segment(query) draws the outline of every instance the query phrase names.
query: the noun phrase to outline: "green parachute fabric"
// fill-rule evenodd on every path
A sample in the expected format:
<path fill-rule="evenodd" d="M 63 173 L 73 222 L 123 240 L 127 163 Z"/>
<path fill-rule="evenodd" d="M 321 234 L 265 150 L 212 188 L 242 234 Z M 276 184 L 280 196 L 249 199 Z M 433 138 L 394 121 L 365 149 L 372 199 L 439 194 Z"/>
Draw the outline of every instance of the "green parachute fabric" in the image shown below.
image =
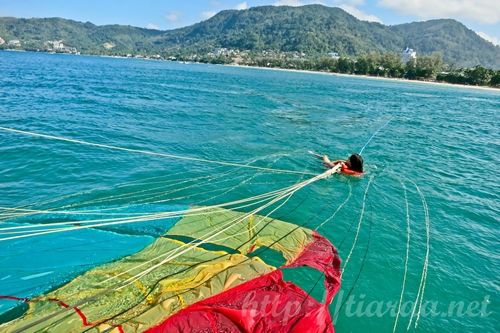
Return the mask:
<path fill-rule="evenodd" d="M 245 213 L 216 208 L 200 216 L 189 216 L 189 212 L 164 235 L 143 250 L 117 261 L 94 268 L 59 288 L 42 296 L 32 299 L 21 299 L 29 305 L 28 311 L 19 318 L 0 326 L 1 332 L 104 332 L 266 332 L 272 330 L 279 332 L 333 332 L 328 305 L 340 287 L 340 260 L 335 249 L 328 240 L 311 230 L 278 220 L 256 215 L 245 217 Z M 286 261 L 282 267 L 310 266 L 322 272 L 325 277 L 325 303 L 320 303 L 293 283 L 284 281 L 280 268 L 274 267 L 259 257 L 259 250 L 271 249 L 280 253 Z M 194 247 L 134 281 L 133 276 L 155 264 L 160 263 L 167 253 L 175 253 L 187 248 L 187 242 L 203 239 L 204 235 L 216 232 L 220 226 L 232 220 L 240 221 L 201 246 Z M 3 296 L 14 300 L 15 296 Z"/>

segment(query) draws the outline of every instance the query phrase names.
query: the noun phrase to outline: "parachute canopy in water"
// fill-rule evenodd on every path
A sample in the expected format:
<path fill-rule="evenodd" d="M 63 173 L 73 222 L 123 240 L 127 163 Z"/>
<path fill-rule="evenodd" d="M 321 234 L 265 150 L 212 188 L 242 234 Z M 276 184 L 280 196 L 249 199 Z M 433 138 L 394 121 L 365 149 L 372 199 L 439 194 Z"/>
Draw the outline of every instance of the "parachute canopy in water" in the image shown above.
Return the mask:
<path fill-rule="evenodd" d="M 31 299 L 16 299 L 29 305 L 28 311 L 19 318 L 0 326 L 2 332 L 30 331 L 65 332 L 206 332 L 334 332 L 328 306 L 340 287 L 340 260 L 336 251 L 329 241 L 315 232 L 289 223 L 256 215 L 245 217 L 245 213 L 217 208 L 202 214 L 189 216 L 189 212 L 165 234 L 143 250 L 117 261 L 94 268 L 59 288 L 42 296 Z M 324 274 L 325 295 L 324 303 L 320 303 L 295 284 L 284 280 L 281 268 L 289 267 L 308 266 L 316 269 Z M 286 261 L 277 269 L 258 254 L 266 251 L 280 253 Z M 229 221 L 237 221 L 234 226 L 227 230 L 220 228 Z M 200 241 L 215 233 L 218 235 L 202 243 Z"/>

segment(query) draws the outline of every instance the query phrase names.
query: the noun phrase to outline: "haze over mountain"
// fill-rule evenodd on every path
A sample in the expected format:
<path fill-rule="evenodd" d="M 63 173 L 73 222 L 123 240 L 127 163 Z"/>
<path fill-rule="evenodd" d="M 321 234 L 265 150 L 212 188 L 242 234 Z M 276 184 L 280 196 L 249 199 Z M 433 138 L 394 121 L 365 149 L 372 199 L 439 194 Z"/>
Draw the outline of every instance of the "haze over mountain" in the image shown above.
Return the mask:
<path fill-rule="evenodd" d="M 372 52 L 378 53 L 399 52 L 407 46 L 413 48 L 421 55 L 427 55 L 437 52 L 441 54 L 446 63 L 468 67 L 480 65 L 496 69 L 500 69 L 500 48 L 485 40 L 459 22 L 451 19 L 443 19 L 389 26 L 373 22 L 361 21 L 339 8 L 316 5 L 309 5 L 301 7 L 271 6 L 255 7 L 244 10 L 225 10 L 205 21 L 183 28 L 166 31 L 155 30 L 119 25 L 96 26 L 90 22 L 84 23 L 58 18 L 32 19 L 0 18 L 0 37 L 7 41 L 14 39 L 20 40 L 24 49 L 44 49 L 47 41 L 60 40 L 84 53 L 99 54 L 146 53 L 176 54 L 199 53 L 210 52 L 217 48 L 223 48 L 256 51 L 271 50 L 285 52 L 303 52 L 311 56 L 336 52 L 343 56 L 356 56 Z"/>

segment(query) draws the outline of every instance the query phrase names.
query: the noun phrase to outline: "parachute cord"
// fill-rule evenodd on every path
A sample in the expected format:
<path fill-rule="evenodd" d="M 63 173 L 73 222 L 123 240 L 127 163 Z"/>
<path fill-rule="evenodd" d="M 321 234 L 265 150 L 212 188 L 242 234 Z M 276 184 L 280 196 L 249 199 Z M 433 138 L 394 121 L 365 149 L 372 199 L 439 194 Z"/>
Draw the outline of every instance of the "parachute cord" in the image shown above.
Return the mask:
<path fill-rule="evenodd" d="M 132 181 L 119 185 L 112 189 L 122 188 L 137 185 L 145 186 L 146 185 L 163 184 L 163 185 L 175 183 L 174 185 L 178 185 L 184 183 L 184 181 L 181 182 L 182 179 L 170 179 L 149 183 L 143 181 L 160 179 L 186 173 L 184 171 L 179 172 L 167 175 L 151 177 L 139 180 Z M 44 205 L 55 202 L 61 201 L 65 199 L 95 192 L 98 189 L 91 189 L 58 197 L 54 199 L 38 202 L 37 205 Z M 59 210 L 66 207 L 81 206 L 79 205 L 94 203 L 94 199 L 56 207 L 44 209 L 47 211 Z M 252 159 L 246 164 L 250 164 L 260 160 L 274 156 L 279 156 L 278 159 L 289 154 L 277 153 Z M 6 219 L 6 213 L 2 212 L 0 215 L 0 219 L 3 220 L 20 216 L 31 215 L 30 213 L 9 214 Z M 211 177 L 215 177 L 219 175 L 226 175 L 239 170 L 237 169 L 230 171 L 221 172 L 211 176 Z M 16 207 L 16 209 L 30 207 L 34 207 L 36 203 L 30 204 Z M 126 193 L 127 196 L 131 196 L 135 197 L 134 195 L 144 191 L 135 191 Z M 117 208 L 103 208 L 96 210 L 86 210 L 87 212 L 94 211 L 112 210 Z M 108 199 L 115 198 L 118 196 L 114 195 L 115 196 L 108 196 L 100 199 Z M 222 166 L 218 166 L 216 167 L 212 167 L 212 170 L 221 170 Z M 192 181 L 208 177 L 204 176 L 190 179 Z M 122 209 L 128 206 L 123 206 L 119 208 Z M 106 188 L 101 188 L 100 190 L 106 190 Z M 37 214 L 34 211 L 33 214 Z M 147 190 L 152 190 L 151 188 Z"/>
<path fill-rule="evenodd" d="M 95 189 L 86 190 L 74 193 L 68 194 L 47 200 L 42 201 L 30 204 L 21 205 L 13 208 L 20 209 L 30 207 L 36 207 L 37 204 L 41 207 L 48 204 L 62 201 L 62 200 L 87 194 L 92 193 L 99 190 L 105 190 L 108 188 L 93 188 Z M 147 180 L 158 179 L 166 177 L 167 176 L 157 176 L 155 177 L 151 177 L 139 180 L 129 182 L 117 185 L 114 189 L 129 187 L 138 184 L 143 185 L 147 185 L 150 183 L 140 183 Z M 0 212 L 0 217 L 3 221 L 5 215 L 7 214 L 11 217 L 11 213 Z M 184 173 L 186 171 L 183 171 L 169 175 L 169 177 Z M 179 179 L 176 179 L 163 182 L 163 184 L 177 181 Z M 214 171 L 216 168 L 218 169 L 223 167 L 213 167 Z M 158 183 L 157 181 L 153 183 Z"/>
<path fill-rule="evenodd" d="M 350 289 L 344 301 L 341 305 L 337 312 L 334 314 L 333 318 L 330 318 L 330 323 L 331 323 L 336 320 L 337 317 L 340 312 L 352 293 L 358 282 L 362 272 L 366 263 L 366 259 L 367 259 L 370 247 L 372 233 L 373 217 L 374 216 L 371 216 L 369 227 L 368 238 L 367 243 L 360 268 L 351 288 Z M 373 209 L 371 209 L 371 215 L 374 215 L 373 214 Z"/>
<path fill-rule="evenodd" d="M 52 140 L 68 142 L 89 146 L 108 149 L 142 154 L 146 155 L 163 157 L 175 159 L 206 163 L 215 164 L 234 167 L 238 167 L 258 170 L 275 173 L 283 173 L 303 175 L 301 174 L 317 175 L 312 173 L 291 170 L 267 168 L 268 167 L 261 167 L 231 162 L 219 161 L 200 158 L 163 153 L 156 152 L 138 149 L 128 148 L 80 140 L 64 137 L 50 135 L 4 127 L 0 127 L 0 131 L 8 132 L 42 138 Z"/>
<path fill-rule="evenodd" d="M 417 316 L 415 322 L 415 328 L 417 328 L 420 317 L 426 284 L 428 267 L 430 251 L 430 222 L 428 206 L 425 197 L 416 183 L 412 181 L 416 188 L 420 196 L 424 212 L 425 219 L 426 233 L 426 252 L 422 272 L 421 279 L 417 295 L 408 326 L 407 325 L 407 330 L 409 330 L 413 320 L 418 302 L 418 309 Z"/>
<path fill-rule="evenodd" d="M 105 211 L 121 209 L 127 208 L 133 204 L 141 204 L 156 203 L 154 202 L 149 202 L 149 200 L 170 194 L 183 191 L 193 187 L 199 187 L 221 177 L 228 175 L 228 173 L 226 172 L 220 175 L 212 177 L 204 176 L 183 181 L 176 184 L 164 185 L 157 187 L 150 188 L 138 191 L 100 198 L 87 201 L 79 202 L 58 207 L 57 210 L 53 210 L 49 209 L 45 210 L 27 210 L 30 214 L 27 215 L 43 214 L 94 215 L 122 215 L 126 216 L 133 215 L 145 215 L 145 213 L 106 213 Z M 83 205 L 94 205 L 100 203 L 110 204 L 111 202 L 125 199 L 136 199 L 135 201 L 128 201 L 125 205 L 117 207 L 82 210 L 66 210 L 60 211 L 59 209 L 69 209 Z M 167 191 L 165 190 L 173 186 L 199 180 L 209 178 L 204 181 Z M 179 199 L 183 199 L 190 196 L 181 196 L 181 197 L 169 199 L 168 201 Z M 144 193 L 159 189 L 163 190 L 151 193 Z M 9 209 L 14 211 L 19 209 L 5 207 L 5 209 Z M 222 180 L 215 183 L 221 183 L 228 180 Z M 145 196 L 149 196 L 149 197 L 138 199 Z M 193 195 L 199 194 L 198 192 Z"/>
<path fill-rule="evenodd" d="M 37 236 L 42 235 L 75 230 L 113 225 L 117 225 L 142 222 L 170 218 L 175 218 L 185 216 L 203 215 L 207 211 L 214 208 L 220 208 L 242 203 L 249 202 L 251 203 L 242 206 L 234 207 L 232 209 L 248 207 L 267 200 L 267 198 L 276 198 L 275 194 L 280 195 L 280 191 L 271 192 L 248 198 L 227 203 L 204 207 L 194 208 L 187 210 L 176 211 L 156 213 L 153 214 L 127 218 L 115 218 L 95 220 L 57 222 L 49 224 L 52 226 L 59 225 L 65 225 L 78 223 L 78 226 L 54 229 L 46 229 L 36 230 L 31 233 L 19 236 L 3 238 L 0 238 L 0 241 Z M 45 226 L 42 224 L 40 225 L 26 225 L 2 228 L 0 230 L 16 230 L 30 228 L 37 228 Z M 101 222 L 103 221 L 115 221 L 113 222 Z M 88 223 L 96 223 L 94 224 L 86 224 Z M 8 234 L 3 232 L 0 234 Z M 259 199 L 259 201 L 253 201 Z"/>
<path fill-rule="evenodd" d="M 162 277 L 151 286 L 148 294 L 142 296 L 141 302 L 145 300 L 159 283 L 165 279 L 184 272 L 194 267 L 211 261 L 212 259 L 195 264 L 193 264 L 181 270 Z M 85 298 L 72 306 L 78 306 L 80 309 L 91 302 L 98 300 L 98 297 L 114 289 L 108 289 L 101 291 L 98 294 Z M 61 309 L 50 314 L 49 317 L 45 317 L 22 328 L 21 330 L 25 330 L 39 324 L 48 319 L 64 313 L 67 309 Z M 124 310 L 108 318 L 101 321 L 101 323 L 107 322 L 130 310 L 132 308 L 138 304 L 136 304 L 128 309 Z M 300 227 L 298 226 L 271 243 L 270 248 L 275 244 L 282 240 Z M 307 197 L 292 209 L 293 212 L 300 207 L 308 198 Z M 93 325 L 82 332 L 87 332 L 93 329 L 96 325 Z M 230 255 L 226 253 L 214 258 L 216 259 Z M 251 239 L 241 244 L 236 250 L 245 244 L 249 243 Z M 172 297 L 188 292 L 186 291 L 172 295 Z M 249 256 L 243 262 L 251 260 Z M 255 233 L 259 234 L 265 227 Z M 122 322 L 119 324 L 124 324 L 131 319 Z M 58 323 L 65 318 L 57 319 Z M 264 248 L 263 252 L 267 251 L 269 248 Z M 109 332 L 108 328 L 102 332 Z M 76 293 L 69 296 L 72 297 L 76 295 Z M 288 216 L 291 212 L 286 213 Z M 282 219 L 283 215 L 279 218 Z M 193 290 L 191 288 L 187 290 Z M 31 289 L 26 289 L 27 291 Z"/>
<path fill-rule="evenodd" d="M 343 267 L 341 271 L 341 275 L 343 275 L 343 273 L 347 267 L 349 263 L 352 254 L 357 243 L 358 238 L 363 220 L 365 212 L 366 201 L 367 199 L 368 191 L 372 182 L 374 178 L 374 176 L 372 176 L 369 181 L 365 190 L 362 206 L 362 208 L 357 228 L 355 237 L 351 248 Z"/>
<path fill-rule="evenodd" d="M 397 332 L 396 331 L 398 322 L 405 290 L 408 267 L 409 256 L 410 246 L 410 235 L 411 231 L 410 226 L 410 219 L 409 204 L 407 194 L 407 190 L 406 186 L 404 182 L 400 180 L 403 189 L 405 202 L 406 212 L 407 237 L 406 249 L 406 253 L 403 278 L 401 294 L 400 295 L 396 317 L 393 328 L 393 333 Z"/>
<path fill-rule="evenodd" d="M 334 218 L 339 211 L 345 206 L 352 196 L 352 186 L 350 181 L 349 184 L 349 193 L 345 199 L 337 208 L 334 213 L 320 224 L 313 230 L 317 231 L 317 230 L 322 227 Z"/>
<path fill-rule="evenodd" d="M 170 256 L 178 252 L 180 248 L 177 249 L 168 251 L 169 252 L 158 255 L 154 258 L 133 267 L 113 277 L 111 277 L 101 282 L 101 283 L 105 283 L 112 279 L 116 278 L 124 274 L 135 270 L 143 266 L 165 257 L 168 257 L 165 259 L 169 259 L 169 255 Z M 288 190 L 295 187 L 301 183 L 301 180 L 294 185 L 281 190 L 270 192 L 276 195 L 272 198 L 277 198 L 281 194 L 285 193 Z M 208 236 L 212 233 L 208 232 L 198 238 L 202 240 L 204 237 Z M 236 219 L 234 219 L 221 226 L 223 227 L 227 225 L 234 223 Z M 195 243 L 194 239 L 192 242 L 186 243 L 183 247 L 191 245 Z M 267 198 L 265 199 L 258 202 L 264 202 Z M 239 220 L 241 221 L 247 217 L 242 217 L 244 218 Z M 142 274 L 145 270 L 137 275 Z"/>
<path fill-rule="evenodd" d="M 157 284 L 161 281 L 165 279 L 176 275 L 188 270 L 193 267 L 206 263 L 207 262 L 202 262 L 197 264 L 191 265 L 183 270 L 164 276 L 160 279 L 156 281 L 154 285 L 150 289 L 148 295 L 152 292 Z M 289 231 L 278 239 L 273 241 L 270 245 L 262 250 L 262 252 L 266 252 L 275 244 L 284 239 L 295 231 L 301 228 L 297 226 L 293 229 Z M 299 208 L 308 198 L 306 198 L 301 200 L 293 209 L 285 214 L 288 216 L 292 212 Z M 103 322 L 106 322 L 115 318 L 132 308 L 132 307 L 115 315 L 104 320 Z M 241 244 L 236 250 L 240 249 L 244 245 L 249 243 L 253 239 L 249 239 Z M 265 229 L 266 225 L 264 227 L 257 231 L 254 237 Z M 120 326 L 130 321 L 130 319 L 120 322 Z M 188 292 L 186 291 L 173 295 L 173 297 Z M 220 258 L 230 255 L 228 254 L 224 254 L 216 258 Z M 241 263 L 251 260 L 249 256 Z M 93 328 L 91 327 L 82 332 L 87 332 Z M 111 329 L 107 329 L 102 332 L 109 332 Z M 307 223 L 311 222 L 312 218 L 311 217 Z M 143 300 L 145 299 L 147 295 L 143 296 Z M 270 222 L 275 221 L 274 217 Z M 279 219 L 283 219 L 282 215 Z M 193 289 L 192 287 L 188 291 Z M 199 284 L 195 286 L 199 286 Z"/>
<path fill-rule="evenodd" d="M 175 179 L 174 180 L 162 181 L 162 186 L 145 190 L 131 192 L 118 195 L 114 195 L 70 204 L 43 210 L 27 210 L 23 213 L 12 213 L 8 218 L 4 213 L 0 215 L 0 220 L 4 220 L 38 214 L 71 214 L 94 215 L 109 215 L 120 216 L 143 215 L 146 213 L 102 213 L 103 211 L 112 210 L 120 210 L 128 207 L 133 203 L 149 204 L 169 202 L 175 200 L 183 199 L 202 194 L 213 193 L 220 189 L 201 192 L 197 192 L 193 194 L 164 200 L 150 201 L 154 198 L 161 196 L 155 194 L 160 193 L 163 195 L 182 191 L 195 185 L 189 185 L 182 188 L 164 192 L 158 192 L 147 194 L 148 195 L 156 195 L 134 201 L 129 202 L 125 205 L 118 207 L 94 209 L 88 209 L 84 211 L 72 210 L 74 211 L 61 212 L 55 211 L 65 208 L 69 208 L 77 206 L 93 204 L 104 201 L 108 202 L 127 197 L 137 198 L 136 194 L 161 188 L 169 188 L 173 185 L 164 186 L 167 184 L 176 183 L 172 185 L 186 184 L 186 180 L 182 181 Z M 197 182 L 197 187 L 207 183 L 211 183 L 215 179 L 222 178 L 239 170 L 237 168 L 232 170 L 223 172 L 210 176 L 205 176 L 194 178 L 187 180 L 191 182 L 202 179 L 209 179 L 202 182 Z M 255 161 L 274 156 L 280 156 L 271 164 L 273 165 L 281 158 L 287 154 L 273 154 L 253 159 L 248 163 L 254 163 Z M 2 207 L 3 209 L 13 211 L 22 211 L 22 206 L 15 208 Z M 137 181 L 119 185 L 118 188 L 124 187 Z M 61 198 L 69 197 L 79 195 L 79 193 L 66 196 Z M 139 183 L 143 186 L 149 183 Z M 216 183 L 221 183 L 227 180 L 223 180 Z M 90 193 L 91 191 L 81 192 L 82 193 Z M 151 180 L 159 177 L 152 177 Z M 49 203 L 52 201 L 47 201 L 44 203 Z M 262 172 L 255 175 L 254 177 L 262 173 Z M 23 207 L 30 207 L 28 205 Z M 163 179 L 165 176 L 161 176 Z"/>
<path fill-rule="evenodd" d="M 138 275 L 134 276 L 135 279 L 139 279 L 146 274 L 152 271 L 158 267 L 172 260 L 194 248 L 195 248 L 205 243 L 213 238 L 235 226 L 238 223 L 252 215 L 256 214 L 265 208 L 281 200 L 289 195 L 292 195 L 296 192 L 310 184 L 321 179 L 323 179 L 339 171 L 340 169 L 340 165 L 328 170 L 321 174 L 300 183 L 287 189 L 281 193 L 276 197 L 266 204 L 253 210 L 245 215 L 237 221 L 232 221 L 220 227 L 219 230 L 205 239 L 203 239 L 204 235 L 201 240 L 197 241 L 187 248 L 177 253 L 175 253 L 162 260 L 161 262 L 147 269 Z M 129 281 L 125 281 L 126 284 Z M 129 282 L 132 283 L 133 281 Z"/>
<path fill-rule="evenodd" d="M 282 240 L 295 231 L 299 229 L 299 227 L 295 227 L 295 228 L 285 234 L 278 239 L 274 241 L 273 242 L 273 243 L 264 249 L 263 252 L 265 252 L 271 248 L 275 244 Z M 296 210 L 300 206 L 304 203 L 303 202 L 307 200 L 307 196 L 306 198 L 302 200 L 299 204 L 294 207 L 291 212 L 289 212 L 285 215 L 288 215 L 292 212 Z M 166 276 L 165 276 L 160 280 L 156 282 L 158 283 L 163 279 L 170 277 L 179 273 L 181 272 L 179 272 Z M 256 235 L 263 231 L 266 227 L 265 225 L 264 227 L 257 231 Z M 237 249 L 238 249 L 246 243 L 251 242 L 251 238 L 249 240 L 241 244 Z M 105 320 L 107 321 L 111 319 L 116 318 L 119 314 Z M 313 217 L 311 217 L 306 224 L 309 224 L 312 220 Z M 122 322 L 119 324 L 123 324 L 129 321 L 130 320 L 127 320 Z M 151 293 L 154 288 L 153 286 L 150 290 Z M 246 261 L 251 259 L 249 258 L 248 258 L 244 260 Z M 273 218 L 269 223 L 275 220 Z M 91 329 L 88 329 L 84 331 L 86 332 Z M 219 258 L 227 255 L 227 254 L 219 257 Z M 319 281 L 319 278 L 316 284 L 316 286 Z M 110 330 L 108 330 L 103 331 L 106 332 Z M 198 265 L 197 263 L 196 265 L 192 265 L 194 266 Z M 186 268 L 186 270 L 188 269 L 190 268 Z M 318 215 L 317 213 L 316 216 Z"/>
<path fill-rule="evenodd" d="M 392 121 L 393 117 L 391 117 L 388 121 L 381 126 L 377 131 L 375 131 L 365 144 L 361 149 L 359 153 L 359 155 L 362 155 L 363 152 L 368 145 L 376 135 Z"/>

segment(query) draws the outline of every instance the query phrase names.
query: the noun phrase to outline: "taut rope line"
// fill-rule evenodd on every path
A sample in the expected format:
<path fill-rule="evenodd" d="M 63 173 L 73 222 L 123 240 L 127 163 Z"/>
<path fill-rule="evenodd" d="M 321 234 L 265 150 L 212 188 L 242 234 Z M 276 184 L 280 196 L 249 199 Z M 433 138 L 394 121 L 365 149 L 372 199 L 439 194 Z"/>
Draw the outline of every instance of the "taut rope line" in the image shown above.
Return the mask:
<path fill-rule="evenodd" d="M 146 155 L 163 157 L 182 160 L 222 165 L 226 166 L 246 168 L 270 172 L 277 173 L 299 174 L 300 175 L 306 174 L 311 175 L 317 175 L 312 173 L 292 170 L 278 169 L 254 166 L 232 162 L 218 161 L 200 158 L 164 153 L 150 151 L 138 149 L 128 148 L 110 145 L 91 142 L 69 138 L 56 136 L 33 132 L 4 127 L 0 127 L 0 131 L 15 133 L 29 136 L 42 138 L 52 140 L 74 143 L 83 145 L 96 147 L 114 150 L 125 151 L 134 153 L 138 153 Z"/>

